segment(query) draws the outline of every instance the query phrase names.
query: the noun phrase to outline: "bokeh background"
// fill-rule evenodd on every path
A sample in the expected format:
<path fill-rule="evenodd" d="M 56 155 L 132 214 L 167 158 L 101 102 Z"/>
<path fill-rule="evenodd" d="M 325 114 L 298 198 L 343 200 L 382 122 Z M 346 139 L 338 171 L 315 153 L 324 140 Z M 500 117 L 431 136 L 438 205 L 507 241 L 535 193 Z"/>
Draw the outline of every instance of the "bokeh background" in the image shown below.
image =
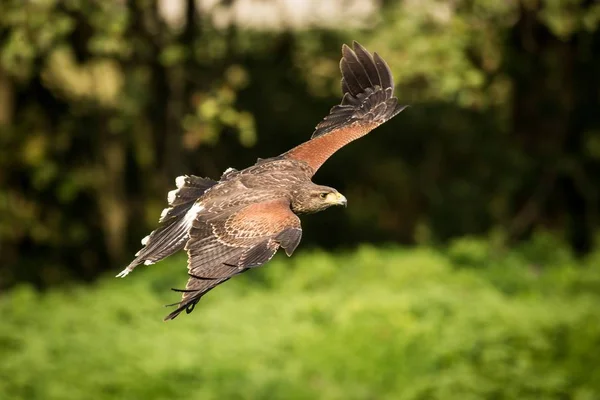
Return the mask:
<path fill-rule="evenodd" d="M 600 400 L 600 251 L 598 247 L 600 188 L 600 2 L 593 0 L 159 0 L 2 0 L 0 10 L 0 399 L 571 399 Z M 139 248 L 139 240 L 154 227 L 178 174 L 218 177 L 226 167 L 244 168 L 260 157 L 275 156 L 309 138 L 314 127 L 340 99 L 340 46 L 354 40 L 379 53 L 393 69 L 399 101 L 413 106 L 366 137 L 337 153 L 317 174 L 314 181 L 338 188 L 349 200 L 349 207 L 305 217 L 303 242 L 293 258 L 277 256 L 269 266 L 238 277 L 208 294 L 191 315 L 163 324 L 164 305 L 179 298 L 168 289 L 185 285 L 185 254 L 148 268 L 141 267 L 125 280 L 113 279 Z"/>

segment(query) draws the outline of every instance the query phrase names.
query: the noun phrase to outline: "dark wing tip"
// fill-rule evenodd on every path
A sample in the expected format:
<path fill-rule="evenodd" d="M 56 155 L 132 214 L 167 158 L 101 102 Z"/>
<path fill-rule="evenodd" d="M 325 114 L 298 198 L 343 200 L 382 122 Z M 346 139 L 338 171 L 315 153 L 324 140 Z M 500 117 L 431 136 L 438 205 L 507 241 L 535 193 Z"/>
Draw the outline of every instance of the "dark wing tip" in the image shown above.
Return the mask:
<path fill-rule="evenodd" d="M 344 94 L 349 92 L 353 97 L 370 90 L 374 91 L 378 88 L 386 89 L 391 87 L 393 92 L 394 85 L 391 71 L 383 59 L 376 53 L 371 54 L 366 48 L 356 41 L 353 41 L 352 48 L 345 44 L 342 47 L 342 58 L 340 61 L 340 70 L 342 74 L 342 90 Z"/>
<path fill-rule="evenodd" d="M 176 309 L 178 310 L 174 311 L 165 317 L 163 319 L 164 322 L 171 320 L 173 320 L 184 310 L 182 309 Z"/>
<path fill-rule="evenodd" d="M 374 64 L 378 72 L 381 79 L 381 87 L 385 89 L 388 88 L 392 88 L 392 94 L 394 87 L 394 82 L 391 70 L 383 58 L 381 58 L 377 52 L 374 52 L 373 55 Z"/>
<path fill-rule="evenodd" d="M 352 48 L 345 44 L 342 45 L 342 58 L 340 62 L 340 68 L 342 75 L 341 83 L 343 95 L 341 104 L 332 108 L 329 115 L 317 126 L 312 136 L 314 138 L 358 121 L 369 123 L 373 122 L 378 125 L 388 120 L 403 110 L 405 106 L 399 104 L 393 94 L 394 90 L 394 82 L 390 68 L 384 60 L 375 52 L 371 54 L 366 48 L 356 41 L 352 41 Z"/>
<path fill-rule="evenodd" d="M 342 58 L 340 61 L 340 70 L 342 74 L 342 89 L 344 94 L 348 93 L 355 97 L 362 93 L 366 93 L 375 91 L 379 88 L 385 90 L 389 88 L 392 89 L 388 98 L 393 96 L 394 82 L 390 68 L 377 52 L 370 53 L 366 48 L 356 41 L 352 41 L 352 48 L 345 44 L 342 47 Z"/>
<path fill-rule="evenodd" d="M 164 322 L 175 319 L 183 310 L 184 309 L 177 309 L 169 314 L 165 317 L 163 319 Z"/>
<path fill-rule="evenodd" d="M 188 314 L 192 312 L 199 301 L 199 298 L 193 298 L 186 302 L 176 303 L 166 305 L 166 307 L 174 306 L 178 306 L 178 308 L 169 314 L 165 317 L 164 317 L 163 321 L 167 322 L 166 321 L 175 319 L 178 315 L 184 311 Z"/>

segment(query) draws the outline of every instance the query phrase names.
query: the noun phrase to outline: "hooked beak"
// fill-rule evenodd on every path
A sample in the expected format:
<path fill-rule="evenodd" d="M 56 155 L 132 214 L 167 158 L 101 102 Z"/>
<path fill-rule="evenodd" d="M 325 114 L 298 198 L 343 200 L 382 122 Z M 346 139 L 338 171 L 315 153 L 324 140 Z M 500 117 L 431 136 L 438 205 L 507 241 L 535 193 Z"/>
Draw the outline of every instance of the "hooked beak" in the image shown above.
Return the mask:
<path fill-rule="evenodd" d="M 343 205 L 341 206 L 347 207 L 347 200 L 345 196 L 344 196 L 340 193 L 336 193 L 336 200 L 338 205 Z"/>

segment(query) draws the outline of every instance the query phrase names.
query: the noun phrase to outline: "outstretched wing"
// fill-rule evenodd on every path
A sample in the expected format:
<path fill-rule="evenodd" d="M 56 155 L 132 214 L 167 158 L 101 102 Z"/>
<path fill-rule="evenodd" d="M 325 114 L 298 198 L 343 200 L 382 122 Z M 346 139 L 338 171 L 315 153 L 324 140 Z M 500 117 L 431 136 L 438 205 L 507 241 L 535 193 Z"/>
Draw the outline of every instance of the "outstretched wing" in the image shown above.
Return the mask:
<path fill-rule="evenodd" d="M 196 215 L 193 205 L 206 191 L 217 183 L 210 179 L 187 175 L 176 178 L 176 188 L 168 193 L 168 207 L 163 210 L 159 222 L 160 226 L 142 240 L 143 248 L 137 253 L 135 259 L 116 277 L 125 277 L 138 265 L 143 263 L 147 265 L 153 264 L 182 249 L 188 236 L 188 232 Z"/>
<path fill-rule="evenodd" d="M 407 106 L 399 105 L 397 98 L 393 96 L 394 84 L 391 72 L 384 60 L 376 52 L 372 55 L 357 42 L 353 42 L 353 50 L 343 44 L 342 51 L 343 57 L 340 62 L 340 69 L 342 73 L 342 79 L 341 83 L 343 94 L 342 103 L 333 107 L 328 115 L 317 126 L 310 140 L 294 148 L 282 156 L 304 161 L 316 172 L 321 165 L 335 152 L 348 143 L 365 135 L 375 128 L 401 112 Z"/>
<path fill-rule="evenodd" d="M 183 292 L 182 300 L 177 305 L 177 309 L 167 316 L 165 320 L 173 319 L 183 311 L 190 313 L 205 293 L 234 276 L 254 267 L 260 266 L 270 260 L 281 246 L 290 257 L 300 241 L 302 232 L 299 218 L 291 211 L 289 200 L 279 199 L 248 205 L 216 215 L 210 215 L 199 213 L 189 233 L 190 237 L 185 247 L 188 253 L 189 280 L 184 290 L 173 290 Z"/>

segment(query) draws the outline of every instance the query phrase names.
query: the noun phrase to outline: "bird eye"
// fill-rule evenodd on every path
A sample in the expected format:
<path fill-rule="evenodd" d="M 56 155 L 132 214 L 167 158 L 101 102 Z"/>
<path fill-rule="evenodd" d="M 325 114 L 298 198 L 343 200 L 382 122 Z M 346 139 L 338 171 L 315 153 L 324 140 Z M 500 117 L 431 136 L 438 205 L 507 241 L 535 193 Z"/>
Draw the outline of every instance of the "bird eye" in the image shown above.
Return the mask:
<path fill-rule="evenodd" d="M 320 193 L 320 198 L 322 199 L 326 199 L 326 196 L 327 198 L 328 193 Z"/>

